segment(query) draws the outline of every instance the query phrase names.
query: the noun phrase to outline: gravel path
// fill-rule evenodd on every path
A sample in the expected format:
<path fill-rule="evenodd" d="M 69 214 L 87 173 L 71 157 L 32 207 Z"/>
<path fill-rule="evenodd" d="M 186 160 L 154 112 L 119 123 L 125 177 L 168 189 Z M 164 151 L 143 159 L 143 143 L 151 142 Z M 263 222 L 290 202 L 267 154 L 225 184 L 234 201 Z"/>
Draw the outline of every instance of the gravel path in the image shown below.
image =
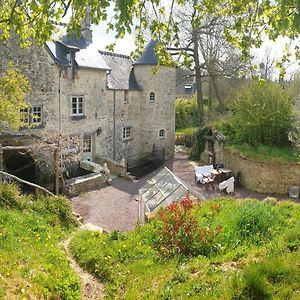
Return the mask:
<path fill-rule="evenodd" d="M 101 227 L 108 232 L 115 230 L 124 231 L 133 230 L 137 222 L 138 210 L 138 191 L 145 183 L 149 179 L 160 170 L 156 170 L 140 180 L 133 182 L 120 178 L 113 178 L 112 185 L 95 191 L 89 192 L 81 196 L 72 199 L 73 210 L 82 216 L 85 224 L 89 222 Z M 211 199 L 222 194 L 217 190 L 203 190 L 200 185 L 195 183 L 194 176 L 194 169 L 195 163 L 188 160 L 188 156 L 184 149 L 176 147 L 175 156 L 165 164 L 169 169 L 193 189 L 203 195 L 203 199 Z M 263 199 L 270 196 L 280 199 L 285 199 L 289 198 L 285 196 L 269 195 L 256 193 L 241 187 L 235 187 L 235 192 L 233 197 L 240 198 L 250 198 Z"/>
<path fill-rule="evenodd" d="M 102 283 L 94 276 L 87 272 L 78 265 L 71 253 L 69 249 L 69 244 L 73 237 L 73 235 L 70 237 L 65 241 L 64 240 L 63 246 L 67 254 L 68 259 L 71 267 L 74 271 L 80 278 L 81 282 L 81 299 L 84 300 L 97 300 L 104 299 L 104 287 Z"/>

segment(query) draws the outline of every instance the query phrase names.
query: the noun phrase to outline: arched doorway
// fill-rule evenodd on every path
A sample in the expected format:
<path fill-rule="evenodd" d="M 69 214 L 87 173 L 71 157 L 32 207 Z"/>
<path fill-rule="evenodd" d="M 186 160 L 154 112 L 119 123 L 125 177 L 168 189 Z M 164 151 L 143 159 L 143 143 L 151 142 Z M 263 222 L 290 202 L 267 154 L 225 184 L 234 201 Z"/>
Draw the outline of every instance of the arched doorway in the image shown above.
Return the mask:
<path fill-rule="evenodd" d="M 3 152 L 4 160 L 4 166 L 7 172 L 12 174 L 20 178 L 33 183 L 37 183 L 37 167 L 35 162 L 28 152 L 24 151 L 16 150 L 7 150 Z"/>

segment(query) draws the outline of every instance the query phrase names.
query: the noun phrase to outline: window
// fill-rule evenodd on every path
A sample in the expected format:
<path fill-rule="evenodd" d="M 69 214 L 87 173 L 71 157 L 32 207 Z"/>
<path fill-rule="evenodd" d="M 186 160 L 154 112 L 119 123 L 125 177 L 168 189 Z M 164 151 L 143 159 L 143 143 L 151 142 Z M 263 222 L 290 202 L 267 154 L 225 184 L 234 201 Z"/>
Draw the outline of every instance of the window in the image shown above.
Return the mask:
<path fill-rule="evenodd" d="M 29 112 L 30 114 L 30 110 L 29 108 L 25 108 L 20 110 L 21 116 L 21 122 L 26 123 L 24 124 L 29 124 L 30 122 L 30 117 Z"/>
<path fill-rule="evenodd" d="M 129 92 L 128 91 L 124 91 L 124 104 L 129 104 Z"/>
<path fill-rule="evenodd" d="M 83 97 L 81 96 L 72 96 L 72 115 L 75 116 L 82 116 L 83 114 Z"/>
<path fill-rule="evenodd" d="M 165 137 L 165 131 L 166 130 L 162 129 L 159 131 L 159 135 L 160 139 L 164 139 Z"/>
<path fill-rule="evenodd" d="M 130 139 L 131 135 L 131 127 L 124 127 L 123 130 L 123 139 Z"/>
<path fill-rule="evenodd" d="M 155 93 L 153 92 L 151 92 L 149 96 L 149 101 L 150 103 L 154 103 L 155 101 Z"/>
<path fill-rule="evenodd" d="M 26 124 L 29 125 L 34 125 L 36 126 L 42 124 L 43 119 L 42 106 L 34 106 L 30 108 L 25 108 L 20 110 L 21 116 L 21 121 Z"/>
<path fill-rule="evenodd" d="M 33 107 L 32 108 L 32 123 L 38 125 L 36 124 L 41 124 L 42 122 L 42 107 L 40 106 L 35 106 Z"/>
<path fill-rule="evenodd" d="M 91 135 L 85 135 L 83 139 L 83 152 L 86 153 L 90 153 L 92 149 L 91 148 L 92 143 L 92 139 Z"/>

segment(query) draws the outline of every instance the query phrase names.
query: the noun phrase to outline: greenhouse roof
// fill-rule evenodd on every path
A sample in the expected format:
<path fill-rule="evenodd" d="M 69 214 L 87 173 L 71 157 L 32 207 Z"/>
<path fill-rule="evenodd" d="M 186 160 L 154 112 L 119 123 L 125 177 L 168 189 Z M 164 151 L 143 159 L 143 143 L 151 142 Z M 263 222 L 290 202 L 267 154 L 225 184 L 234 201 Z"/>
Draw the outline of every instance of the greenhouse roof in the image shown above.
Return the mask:
<path fill-rule="evenodd" d="M 177 202 L 184 198 L 184 197 L 188 192 L 192 200 L 202 199 L 205 197 L 194 191 L 177 177 L 166 167 L 157 174 L 149 180 L 147 182 L 139 191 L 140 197 L 144 204 L 144 213 L 154 212 L 153 211 L 160 207 L 166 206 L 173 202 Z"/>

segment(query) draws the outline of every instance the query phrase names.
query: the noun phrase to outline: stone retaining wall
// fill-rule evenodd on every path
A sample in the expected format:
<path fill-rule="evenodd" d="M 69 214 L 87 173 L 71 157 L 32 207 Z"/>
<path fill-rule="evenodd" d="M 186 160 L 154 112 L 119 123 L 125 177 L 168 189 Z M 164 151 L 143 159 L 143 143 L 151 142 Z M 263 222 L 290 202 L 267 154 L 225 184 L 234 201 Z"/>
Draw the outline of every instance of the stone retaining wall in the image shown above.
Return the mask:
<path fill-rule="evenodd" d="M 74 178 L 69 179 L 65 181 L 65 188 L 64 193 L 66 196 L 73 197 L 78 195 L 83 192 L 87 192 L 93 190 L 106 186 L 107 183 L 109 179 L 110 178 L 106 175 L 101 173 L 99 174 L 95 173 L 91 173 L 86 175 Z"/>
<path fill-rule="evenodd" d="M 236 176 L 240 171 L 240 181 L 241 185 L 254 191 L 263 193 L 288 194 L 290 186 L 295 185 L 300 186 L 300 163 L 271 161 L 255 161 L 245 157 L 238 152 L 235 151 L 223 150 L 223 160 L 226 167 L 232 169 Z"/>

